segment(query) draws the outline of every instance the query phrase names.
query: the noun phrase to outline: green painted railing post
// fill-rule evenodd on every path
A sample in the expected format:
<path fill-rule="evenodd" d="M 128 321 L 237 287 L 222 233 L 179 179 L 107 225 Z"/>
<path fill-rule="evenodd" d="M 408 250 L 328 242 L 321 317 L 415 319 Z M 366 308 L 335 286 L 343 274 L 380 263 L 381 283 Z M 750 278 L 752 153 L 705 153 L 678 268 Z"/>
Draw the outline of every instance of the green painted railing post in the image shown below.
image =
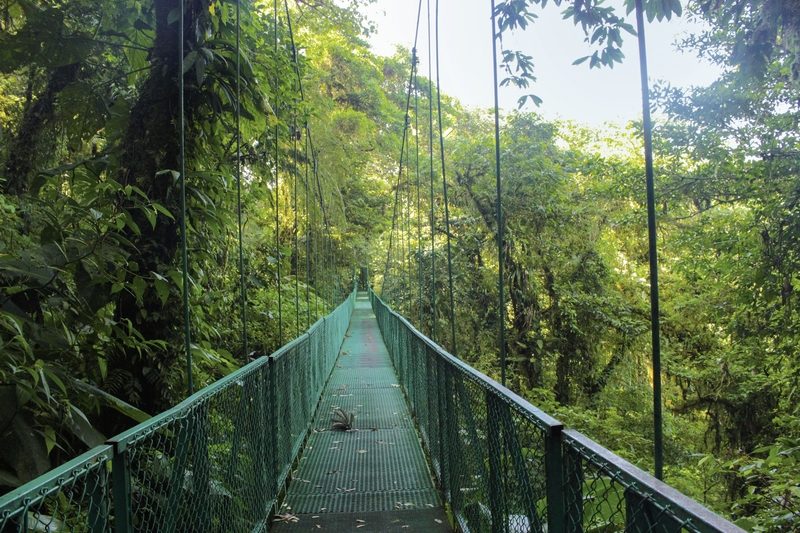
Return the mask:
<path fill-rule="evenodd" d="M 564 467 L 564 462 L 562 442 L 562 434 L 563 426 L 550 426 L 550 430 L 545 437 L 545 464 L 546 478 L 547 512 L 548 533 L 562 533 L 566 531 L 566 516 L 567 510 L 565 500 Z"/>
<path fill-rule="evenodd" d="M 114 522 L 114 528 L 115 533 L 128 533 L 132 531 L 132 510 L 130 464 L 129 455 L 127 452 L 127 446 L 123 443 L 111 440 L 106 443 L 114 446 L 114 450 L 112 459 Z"/>
<path fill-rule="evenodd" d="M 107 530 L 108 522 L 108 507 L 107 503 L 108 497 L 108 485 L 107 480 L 108 474 L 106 468 L 102 468 L 95 471 L 96 481 L 92 488 L 90 493 L 89 510 L 89 525 L 92 533 L 103 533 Z"/>
<path fill-rule="evenodd" d="M 503 475 L 501 458 L 503 451 L 500 418 L 497 413 L 496 398 L 488 388 L 486 394 L 486 433 L 488 437 L 489 483 L 488 489 L 489 495 L 489 505 L 491 517 L 491 532 L 496 533 L 505 532 L 503 496 Z"/>

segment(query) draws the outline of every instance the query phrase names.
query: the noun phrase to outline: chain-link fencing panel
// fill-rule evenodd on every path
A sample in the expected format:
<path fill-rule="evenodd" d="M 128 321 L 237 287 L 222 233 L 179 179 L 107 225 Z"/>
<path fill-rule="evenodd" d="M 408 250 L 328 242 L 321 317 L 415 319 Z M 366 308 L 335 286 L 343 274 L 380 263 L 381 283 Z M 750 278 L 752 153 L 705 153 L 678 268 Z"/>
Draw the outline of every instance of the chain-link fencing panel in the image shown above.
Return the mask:
<path fill-rule="evenodd" d="M 608 532 L 623 531 L 635 533 L 722 532 L 742 530 L 580 434 L 563 428 L 562 424 L 511 391 L 452 356 L 418 331 L 371 292 L 373 310 L 430 459 L 433 472 L 443 496 L 461 530 L 472 532 Z"/>
<path fill-rule="evenodd" d="M 112 530 L 111 515 L 112 504 L 110 466 L 113 450 L 111 446 L 106 445 L 97 447 L 54 470 L 7 494 L 0 501 L 0 532 L 66 531 L 98 533 Z"/>
<path fill-rule="evenodd" d="M 270 356 L 259 359 L 202 390 L 171 409 L 109 440 L 107 445 L 100 446 L 0 498 L 0 528 L 1 532 L 58 531 L 97 533 L 105 531 L 222 532 L 267 529 L 268 518 L 311 426 L 311 419 L 344 337 L 355 302 L 354 292 L 339 307 L 305 333 Z"/>

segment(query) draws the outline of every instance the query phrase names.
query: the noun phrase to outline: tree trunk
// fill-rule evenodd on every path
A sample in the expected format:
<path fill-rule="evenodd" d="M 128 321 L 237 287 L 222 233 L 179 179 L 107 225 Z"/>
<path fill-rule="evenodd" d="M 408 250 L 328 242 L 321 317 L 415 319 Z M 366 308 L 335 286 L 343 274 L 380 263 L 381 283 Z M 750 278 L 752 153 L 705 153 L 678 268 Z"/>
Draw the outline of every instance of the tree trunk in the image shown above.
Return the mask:
<path fill-rule="evenodd" d="M 511 335 L 506 338 L 506 352 L 515 362 L 525 380 L 528 387 L 541 387 L 543 383 L 541 351 L 536 351 L 533 344 L 527 338 L 530 331 L 537 327 L 536 318 L 539 314 L 540 306 L 535 293 L 530 286 L 528 271 L 515 260 L 516 252 L 513 240 L 506 237 L 503 242 L 504 254 L 504 269 L 506 273 L 506 283 L 513 314 Z M 497 226 L 490 199 L 480 199 L 474 192 L 471 185 L 475 177 L 468 173 L 457 175 L 458 182 L 462 184 L 496 243 L 497 237 Z M 504 310 L 500 310 L 500 320 L 504 319 Z"/>
<path fill-rule="evenodd" d="M 148 277 L 150 272 L 162 272 L 174 264 L 180 241 L 179 183 L 168 170 L 178 171 L 180 167 L 179 120 L 179 23 L 170 21 L 170 14 L 181 8 L 178 0 L 155 0 L 156 28 L 155 42 L 150 54 L 151 74 L 142 86 L 138 100 L 131 110 L 129 126 L 123 141 L 118 180 L 122 185 L 135 185 L 145 192 L 149 200 L 163 205 L 176 216 L 174 220 L 159 214 L 154 228 L 132 201 L 122 200 L 138 227 L 141 233 L 128 230 L 125 236 L 134 246 L 137 272 L 129 277 L 129 282 L 135 274 Z M 138 405 L 148 412 L 158 412 L 171 404 L 164 376 L 180 355 L 181 305 L 176 301 L 163 306 L 152 287 L 148 287 L 140 304 L 131 291 L 121 291 L 117 306 L 117 319 L 123 323 L 131 322 L 146 340 L 165 340 L 168 348 L 154 356 L 141 355 L 138 350 L 127 347 L 116 362 L 132 376 L 139 391 Z M 208 12 L 207 0 L 187 1 L 185 17 L 185 54 L 195 48 Z M 193 153 L 192 110 L 188 89 L 186 99 L 186 159 Z"/>
<path fill-rule="evenodd" d="M 40 137 L 42 133 L 54 118 L 56 98 L 63 90 L 77 79 L 80 69 L 79 63 L 74 63 L 55 68 L 50 75 L 45 89 L 31 105 L 27 107 L 16 135 L 10 142 L 9 153 L 5 166 L 6 181 L 3 185 L 5 194 L 22 195 L 28 191 L 35 169 L 36 158 L 41 152 Z"/>

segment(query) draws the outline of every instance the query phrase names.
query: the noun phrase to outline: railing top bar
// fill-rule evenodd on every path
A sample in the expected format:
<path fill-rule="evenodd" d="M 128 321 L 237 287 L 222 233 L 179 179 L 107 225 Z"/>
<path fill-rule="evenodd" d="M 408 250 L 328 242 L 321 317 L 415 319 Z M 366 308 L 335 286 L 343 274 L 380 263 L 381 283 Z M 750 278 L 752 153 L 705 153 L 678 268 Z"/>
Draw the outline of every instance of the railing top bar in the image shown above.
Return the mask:
<path fill-rule="evenodd" d="M 0 497 L 0 518 L 7 512 L 11 512 L 26 507 L 47 496 L 48 492 L 59 487 L 70 478 L 75 479 L 103 458 L 110 459 L 113 451 L 112 447 L 108 445 L 99 445 L 81 455 L 54 469 L 47 472 L 12 491 Z"/>
<path fill-rule="evenodd" d="M 412 333 L 418 337 L 442 358 L 486 387 L 527 413 L 531 418 L 548 431 L 559 431 L 565 427 L 562 423 L 501 384 L 470 366 L 448 352 L 413 326 L 407 319 L 392 309 L 370 289 L 370 293 L 393 315 L 399 319 Z"/>
<path fill-rule="evenodd" d="M 279 358 L 292 349 L 310 335 L 343 306 L 347 304 L 350 298 L 345 299 L 328 315 L 319 319 L 304 333 L 281 347 L 269 356 L 261 356 L 246 365 L 198 391 L 173 407 L 109 439 L 107 443 L 124 448 L 128 443 L 145 435 L 151 430 L 159 427 L 166 422 L 183 417 L 186 411 L 207 397 L 241 379 L 246 375 L 260 367 L 269 364 L 269 361 Z"/>
<path fill-rule="evenodd" d="M 684 520 L 690 520 L 693 526 L 702 531 L 710 533 L 744 533 L 744 530 L 708 509 L 699 503 L 608 450 L 576 430 L 566 430 L 562 432 L 565 444 L 575 448 L 583 455 L 588 457 L 600 466 L 613 472 L 618 472 L 623 478 L 623 482 L 635 483 L 639 491 L 646 491 L 659 506 L 663 508 L 668 507 L 672 513 Z"/>

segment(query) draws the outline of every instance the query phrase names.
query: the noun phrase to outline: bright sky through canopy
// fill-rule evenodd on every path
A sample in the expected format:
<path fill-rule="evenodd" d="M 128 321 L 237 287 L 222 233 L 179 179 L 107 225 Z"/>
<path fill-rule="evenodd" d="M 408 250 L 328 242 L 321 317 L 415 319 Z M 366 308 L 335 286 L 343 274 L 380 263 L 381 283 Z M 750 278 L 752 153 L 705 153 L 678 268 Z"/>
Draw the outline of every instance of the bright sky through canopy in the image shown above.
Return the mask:
<path fill-rule="evenodd" d="M 501 89 L 501 106 L 508 110 L 516 108 L 517 97 L 529 91 L 545 100 L 537 111 L 549 118 L 565 118 L 592 125 L 598 125 L 604 122 L 623 122 L 641 117 L 638 60 L 635 36 L 624 34 L 625 61 L 613 69 L 588 69 L 588 62 L 578 66 L 571 65 L 574 60 L 591 53 L 582 31 L 569 20 L 562 20 L 560 12 L 563 8 L 549 4 L 538 19 L 524 31 L 504 38 L 507 48 L 520 50 L 533 57 L 537 80 L 528 91 L 505 87 Z M 489 0 L 440 0 L 440 54 L 442 91 L 459 99 L 463 104 L 474 107 L 488 107 L 492 105 L 492 74 L 490 6 Z M 673 45 L 677 39 L 701 27 L 685 17 L 647 25 L 646 34 L 651 82 L 664 79 L 677 86 L 706 85 L 717 77 L 720 71 L 689 53 L 678 52 Z M 410 49 L 413 41 L 418 0 L 378 0 L 366 10 L 371 20 L 375 22 L 377 31 L 369 40 L 376 53 L 383 55 L 392 55 L 398 44 Z M 424 1 L 418 48 L 421 58 L 420 73 L 427 76 L 427 44 Z M 435 21 L 435 0 L 431 0 L 431 16 Z M 621 1 L 614 0 L 610 5 L 621 6 Z M 631 13 L 627 22 L 636 25 Z M 525 108 L 531 111 L 535 107 L 529 103 Z"/>

